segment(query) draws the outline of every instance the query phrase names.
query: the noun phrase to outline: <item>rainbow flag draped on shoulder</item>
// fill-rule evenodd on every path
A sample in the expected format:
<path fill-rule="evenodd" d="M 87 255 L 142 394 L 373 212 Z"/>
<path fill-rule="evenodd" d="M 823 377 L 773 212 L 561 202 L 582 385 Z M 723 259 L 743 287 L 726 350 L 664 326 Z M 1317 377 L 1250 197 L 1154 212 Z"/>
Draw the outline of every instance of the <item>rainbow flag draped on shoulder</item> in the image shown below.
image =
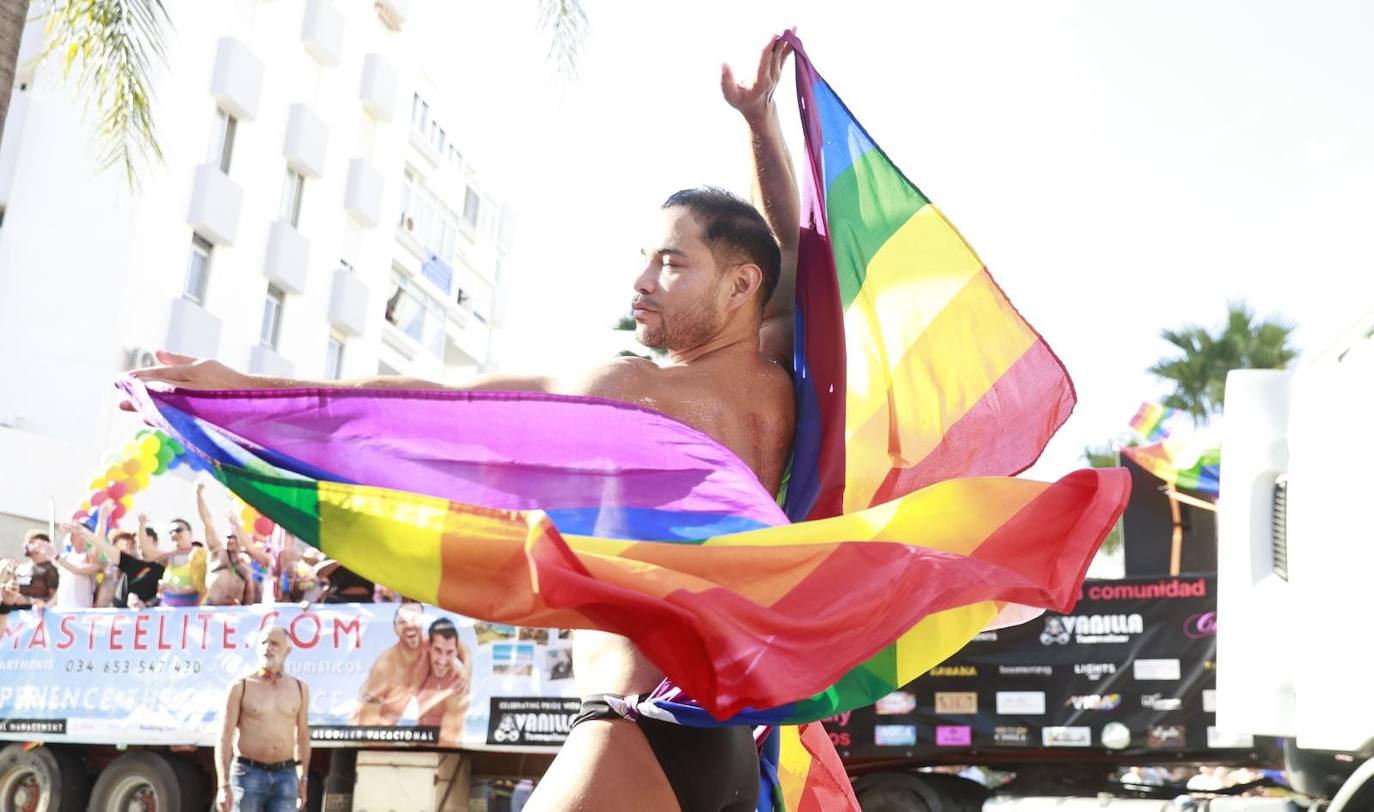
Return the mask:
<path fill-rule="evenodd" d="M 814 69 L 793 38 L 809 170 L 796 295 L 797 437 L 784 511 L 736 456 L 702 433 L 650 410 L 601 400 L 515 393 L 333 389 L 203 392 L 148 389 L 132 378 L 120 382 L 147 419 L 211 462 L 215 476 L 246 502 L 343 565 L 403 594 L 473 617 L 507 624 L 599 629 L 626 635 L 670 678 L 637 711 L 684 724 L 796 725 L 869 704 L 947 658 L 985 627 L 1026 607 L 1070 610 L 1091 558 L 1126 504 L 1129 481 L 1120 470 L 1081 470 L 1051 484 L 1010 478 L 1034 461 L 1075 404 L 1070 378 L 1040 336 L 1022 319 L 958 233 L 885 156 Z M 775 809 L 824 809 L 853 804 L 841 767 L 820 727 L 793 728 L 771 751 L 779 781 Z"/>

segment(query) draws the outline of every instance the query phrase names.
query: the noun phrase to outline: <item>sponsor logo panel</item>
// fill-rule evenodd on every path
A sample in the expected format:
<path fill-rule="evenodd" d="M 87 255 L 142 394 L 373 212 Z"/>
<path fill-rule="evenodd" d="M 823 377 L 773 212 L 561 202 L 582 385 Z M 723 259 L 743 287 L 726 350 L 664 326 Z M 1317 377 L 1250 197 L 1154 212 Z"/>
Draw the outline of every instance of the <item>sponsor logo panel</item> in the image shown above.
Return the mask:
<path fill-rule="evenodd" d="M 908 746 L 915 745 L 917 740 L 915 725 L 883 725 L 874 725 L 874 741 L 877 746 Z"/>
<path fill-rule="evenodd" d="M 1160 680 L 1175 681 L 1181 678 L 1180 660 L 1175 659 L 1138 659 L 1133 662 L 1133 675 L 1136 680 Z"/>
<path fill-rule="evenodd" d="M 946 715 L 957 715 L 976 714 L 978 710 L 978 692 L 935 692 L 935 713 Z"/>
<path fill-rule="evenodd" d="M 1042 744 L 1047 747 L 1090 747 L 1092 743 L 1091 728 L 1086 726 L 1051 726 L 1042 729 Z"/>
<path fill-rule="evenodd" d="M 1190 616 L 1184 623 L 1184 634 L 1191 639 L 1201 639 L 1215 637 L 1217 632 L 1217 615 L 1214 610 Z"/>
<path fill-rule="evenodd" d="M 1074 675 L 1084 676 L 1091 680 L 1095 681 L 1100 679 L 1104 676 L 1115 675 L 1117 666 L 1113 663 L 1079 663 L 1074 665 Z"/>
<path fill-rule="evenodd" d="M 936 726 L 936 742 L 938 746 L 958 746 L 962 747 L 971 746 L 972 742 L 972 727 L 964 725 L 965 726 Z"/>
<path fill-rule="evenodd" d="M 1076 710 L 1085 710 L 1104 711 L 1113 710 L 1121 706 L 1121 693 L 1078 695 L 1068 697 L 1064 706 L 1069 706 Z"/>
<path fill-rule="evenodd" d="M 535 745 L 560 744 L 566 739 L 573 720 L 580 710 L 580 700 L 573 698 L 548 698 L 542 699 L 503 697 L 491 697 L 487 740 L 489 744 L 517 745 L 530 744 Z"/>
<path fill-rule="evenodd" d="M 1135 635 L 1144 633 L 1144 622 L 1142 614 L 1126 614 L 1072 615 L 1057 617 L 1047 617 L 1039 640 L 1044 646 L 1067 645 L 1071 642 L 1082 644 L 1104 644 L 1129 643 Z"/>
<path fill-rule="evenodd" d="M 912 713 L 916 708 L 916 699 L 913 693 L 898 691 L 887 694 L 875 703 L 875 713 L 879 715 L 902 715 Z"/>
<path fill-rule="evenodd" d="M 1222 731 L 1213 726 L 1207 726 L 1207 740 L 1209 748 L 1220 749 L 1227 749 L 1231 748 L 1246 749 L 1254 747 L 1254 740 L 1252 734 L 1238 734 Z"/>
<path fill-rule="evenodd" d="M 1022 726 L 998 726 L 993 728 L 993 740 L 995 744 L 1013 746 L 1030 746 L 1030 732 L 1028 727 Z"/>
<path fill-rule="evenodd" d="M 1037 691 L 1027 691 L 1007 692 L 996 693 L 996 710 L 998 714 L 1011 715 L 1041 715 L 1045 713 L 1045 693 Z"/>
<path fill-rule="evenodd" d="M 1152 749 L 1181 749 L 1185 746 L 1186 738 L 1186 726 L 1179 724 L 1169 724 L 1165 725 L 1152 725 L 1147 728 L 1147 746 Z"/>
<path fill-rule="evenodd" d="M 1146 694 L 1141 696 L 1141 706 L 1145 708 L 1159 712 L 1176 711 L 1181 707 L 1182 703 L 1181 699 L 1174 697 L 1166 697 L 1161 693 Z"/>
<path fill-rule="evenodd" d="M 970 677 L 976 677 L 978 674 L 975 666 L 967 665 L 957 665 L 953 666 L 936 666 L 930 670 L 929 675 L 933 677 L 957 677 L 961 678 Z"/>
<path fill-rule="evenodd" d="M 1053 672 L 1052 666 L 1048 665 L 998 665 L 998 674 L 1005 676 L 1052 676 Z"/>

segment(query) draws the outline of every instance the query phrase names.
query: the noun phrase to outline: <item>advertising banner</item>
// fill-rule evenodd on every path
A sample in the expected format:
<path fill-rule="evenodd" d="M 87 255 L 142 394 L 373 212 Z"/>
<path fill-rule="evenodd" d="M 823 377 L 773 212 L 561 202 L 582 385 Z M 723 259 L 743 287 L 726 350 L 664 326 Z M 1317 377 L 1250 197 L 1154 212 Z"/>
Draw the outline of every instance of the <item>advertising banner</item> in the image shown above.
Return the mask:
<path fill-rule="evenodd" d="M 825 723 L 842 755 L 853 757 L 935 756 L 953 749 L 1091 748 L 1135 752 L 1188 752 L 1252 747 L 1250 737 L 1229 735 L 1215 727 L 1216 578 L 1211 575 L 1088 581 L 1072 614 L 1049 613 L 1019 626 L 983 633 L 949 660 L 868 708 L 835 717 Z"/>
<path fill-rule="evenodd" d="M 256 668 L 256 643 L 263 628 L 276 624 L 286 631 L 293 645 L 285 670 L 309 686 L 312 738 L 319 743 L 363 743 L 505 749 L 557 747 L 578 709 L 573 689 L 570 630 L 520 628 L 484 623 L 416 604 L 349 604 L 185 608 L 16 611 L 0 617 L 0 739 L 120 744 L 214 744 L 229 687 Z"/>

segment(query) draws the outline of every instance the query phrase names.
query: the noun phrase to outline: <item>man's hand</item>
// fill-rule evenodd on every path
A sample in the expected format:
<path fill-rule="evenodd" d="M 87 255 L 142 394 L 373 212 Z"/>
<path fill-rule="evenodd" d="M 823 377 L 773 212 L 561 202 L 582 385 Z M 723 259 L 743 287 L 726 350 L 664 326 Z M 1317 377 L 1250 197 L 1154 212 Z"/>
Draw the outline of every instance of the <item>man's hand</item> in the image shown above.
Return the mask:
<path fill-rule="evenodd" d="M 154 352 L 159 365 L 134 370 L 129 374 L 145 382 L 156 381 L 171 384 L 180 388 L 196 390 L 217 389 L 236 389 L 255 388 L 254 377 L 231 368 L 220 362 L 209 359 L 202 359 L 163 350 Z M 119 404 L 125 411 L 134 411 L 135 407 L 128 400 Z"/>
<path fill-rule="evenodd" d="M 783 65 L 792 48 L 781 36 L 773 36 L 762 51 L 754 83 L 748 86 L 737 82 L 729 65 L 722 65 L 721 88 L 725 100 L 751 122 L 768 113 L 772 102 L 772 97 L 780 79 Z"/>
<path fill-rule="evenodd" d="M 227 786 L 219 788 L 216 804 L 216 809 L 220 812 L 232 812 L 234 804 L 232 789 Z"/>
<path fill-rule="evenodd" d="M 308 779 L 309 773 L 303 771 L 303 775 L 298 779 L 298 788 L 297 809 L 305 809 L 307 805 L 308 791 Z"/>

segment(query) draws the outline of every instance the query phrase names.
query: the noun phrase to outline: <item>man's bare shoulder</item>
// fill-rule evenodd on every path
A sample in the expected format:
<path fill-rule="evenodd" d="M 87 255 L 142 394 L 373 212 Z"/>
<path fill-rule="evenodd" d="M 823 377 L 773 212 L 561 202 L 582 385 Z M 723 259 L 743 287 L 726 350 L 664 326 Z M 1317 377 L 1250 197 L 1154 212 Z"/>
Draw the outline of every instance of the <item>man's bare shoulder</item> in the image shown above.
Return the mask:
<path fill-rule="evenodd" d="M 652 406 L 656 400 L 662 371 L 655 363 L 643 358 L 631 356 L 613 358 L 591 368 L 579 376 L 569 377 L 558 386 L 558 394 L 595 397 Z"/>

